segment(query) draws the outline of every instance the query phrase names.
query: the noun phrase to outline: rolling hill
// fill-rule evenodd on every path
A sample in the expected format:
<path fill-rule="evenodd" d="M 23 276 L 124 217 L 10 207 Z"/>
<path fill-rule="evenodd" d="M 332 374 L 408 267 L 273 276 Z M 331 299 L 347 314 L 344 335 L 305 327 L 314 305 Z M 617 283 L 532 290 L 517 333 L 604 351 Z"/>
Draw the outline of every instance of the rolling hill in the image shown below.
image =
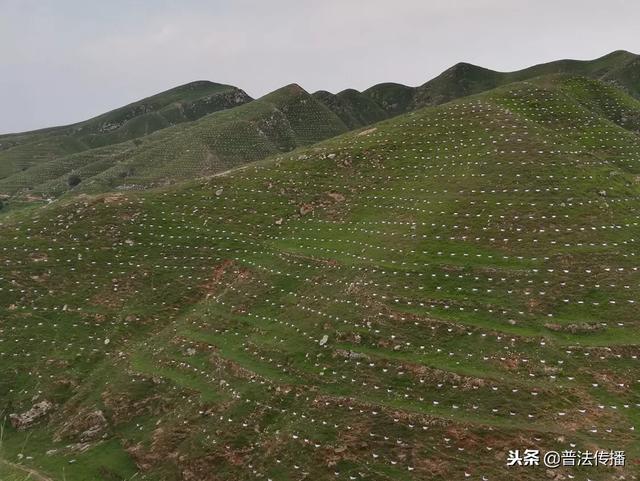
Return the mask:
<path fill-rule="evenodd" d="M 458 63 L 437 77 L 416 89 L 411 108 L 429 105 L 437 105 L 464 96 L 479 93 L 509 83 L 523 81 L 546 75 L 557 74 L 566 74 L 579 75 L 599 80 L 619 87 L 635 98 L 640 98 L 640 56 L 624 51 L 617 51 L 597 59 L 588 61 L 572 60 L 563 60 L 546 63 L 513 72 L 498 72 L 466 63 Z"/>
<path fill-rule="evenodd" d="M 176 170 L 186 164 L 185 148 L 222 151 L 222 141 L 246 128 L 241 138 L 260 143 L 267 158 L 248 164 L 237 156 L 239 168 L 219 175 L 141 191 L 66 196 L 44 208 L 11 212 L 0 219 L 0 406 L 4 423 L 0 472 L 19 480 L 26 468 L 55 481 L 116 480 L 444 480 L 637 479 L 640 450 L 640 329 L 637 311 L 640 293 L 637 247 L 640 200 L 640 101 L 607 81 L 554 71 L 431 107 L 424 107 L 347 133 L 359 117 L 345 105 L 360 105 L 353 92 L 340 96 L 310 95 L 295 85 L 242 106 L 157 132 L 155 161 L 174 158 Z M 626 451 L 624 466 L 506 467 L 509 450 Z M 136 170 L 150 168 L 142 150 L 131 164 Z M 226 128 L 224 136 L 195 140 Z M 366 103 L 371 120 L 380 112 Z"/>
<path fill-rule="evenodd" d="M 546 63 L 513 72 L 499 72 L 464 62 L 455 65 L 438 76 L 417 87 L 411 87 L 399 84 L 389 83 L 378 84 L 362 92 L 349 89 L 334 95 L 322 91 L 315 94 L 321 99 L 352 128 L 362 127 L 377 121 L 424 107 L 439 105 L 458 98 L 483 92 L 509 83 L 523 81 L 546 75 L 557 74 L 570 74 L 588 77 L 616 86 L 635 98 L 640 98 L 640 57 L 627 51 L 617 51 L 597 59 L 588 61 L 574 60 L 563 60 Z"/>
<path fill-rule="evenodd" d="M 249 162 L 335 136 L 348 130 L 342 121 L 326 107 L 297 85 L 289 85 L 256 100 L 237 107 L 207 115 L 193 122 L 187 122 L 160 130 L 135 142 L 118 143 L 85 151 L 39 163 L 31 168 L 0 180 L 0 192 L 11 195 L 22 192 L 41 197 L 55 197 L 73 189 L 74 193 L 91 193 L 122 189 L 137 189 L 215 174 Z M 69 185 L 69 174 L 78 176 L 80 185 Z"/>
<path fill-rule="evenodd" d="M 640 61 L 637 55 L 624 51 L 618 51 L 591 61 L 565 60 L 547 63 L 510 73 L 502 73 L 465 63 L 459 63 L 421 86 L 412 87 L 391 83 L 379 84 L 361 92 L 350 88 L 336 94 L 324 91 L 309 94 L 298 86 L 288 86 L 254 101 L 238 88 L 207 82 L 195 82 L 160 94 L 73 126 L 0 137 L 0 197 L 29 201 L 55 198 L 68 192 L 81 193 L 143 188 L 215 174 L 276 153 L 287 151 L 423 107 L 437 105 L 512 83 L 555 74 L 570 74 L 588 77 L 618 88 L 635 98 L 640 97 Z"/>
<path fill-rule="evenodd" d="M 138 139 L 158 130 L 187 121 L 191 121 L 213 112 L 234 107 L 253 100 L 243 91 L 231 86 L 204 81 L 196 81 L 161 93 L 130 104 L 86 121 L 67 126 L 51 128 L 17 134 L 0 135 L 0 179 L 36 166 L 41 163 L 71 154 Z"/>

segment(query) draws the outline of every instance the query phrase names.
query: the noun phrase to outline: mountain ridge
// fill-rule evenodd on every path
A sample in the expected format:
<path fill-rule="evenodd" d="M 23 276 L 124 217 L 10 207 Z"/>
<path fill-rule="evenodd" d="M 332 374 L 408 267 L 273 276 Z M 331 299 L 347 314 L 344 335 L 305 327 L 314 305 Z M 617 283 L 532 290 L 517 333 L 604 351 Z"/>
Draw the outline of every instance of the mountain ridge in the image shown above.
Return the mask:
<path fill-rule="evenodd" d="M 0 137 L 0 195 L 7 197 L 20 196 L 49 198 L 73 191 L 84 192 L 95 179 L 94 187 L 105 189 L 141 187 L 213 173 L 298 147 L 355 129 L 366 127 L 401 114 L 487 91 L 513 82 L 529 80 L 541 76 L 557 74 L 578 75 L 599 80 L 622 89 L 636 98 L 640 97 L 640 56 L 620 50 L 592 60 L 561 60 L 544 63 L 511 72 L 499 72 L 464 62 L 459 62 L 417 88 L 390 82 L 375 85 L 363 91 L 345 89 L 335 94 L 327 91 L 308 92 L 298 84 L 290 84 L 253 100 L 240 88 L 206 81 L 197 81 L 173 88 L 71 126 Z M 221 135 L 243 147 L 234 152 L 223 146 Z M 66 181 L 72 175 L 83 182 L 79 188 Z M 16 139 L 17 145 L 11 145 L 11 138 Z M 192 142 L 194 150 L 185 146 Z M 233 132 L 231 125 L 239 128 Z"/>
<path fill-rule="evenodd" d="M 640 99 L 640 56 L 624 50 L 618 50 L 592 60 L 583 60 L 565 59 L 543 63 L 517 70 L 503 72 L 490 69 L 466 62 L 459 62 L 432 79 L 416 87 L 412 87 L 401 84 L 389 82 L 377 84 L 359 93 L 372 99 L 391 116 L 431 105 L 438 105 L 457 98 L 482 92 L 512 82 L 525 80 L 554 73 L 572 73 L 600 79 L 607 82 L 614 83 L 635 97 Z M 396 90 L 396 95 L 391 96 L 392 100 L 384 99 L 385 94 L 389 95 L 390 90 Z"/>
<path fill-rule="evenodd" d="M 245 92 L 237 88 L 230 85 L 217 83 L 207 80 L 196 80 L 185 83 L 128 103 L 91 117 L 87 119 L 62 125 L 46 127 L 38 129 L 19 132 L 11 132 L 0 134 L 0 142 L 3 138 L 27 134 L 34 133 L 44 133 L 54 130 L 78 130 L 87 124 L 91 124 L 102 118 L 107 118 L 122 111 L 134 109 L 138 106 L 148 104 L 159 104 L 164 107 L 171 103 L 172 99 L 176 101 L 187 100 L 191 97 L 197 98 L 201 95 L 192 96 L 179 96 L 178 94 L 196 91 L 204 94 L 209 93 L 213 93 L 222 89 L 237 89 L 238 91 Z"/>

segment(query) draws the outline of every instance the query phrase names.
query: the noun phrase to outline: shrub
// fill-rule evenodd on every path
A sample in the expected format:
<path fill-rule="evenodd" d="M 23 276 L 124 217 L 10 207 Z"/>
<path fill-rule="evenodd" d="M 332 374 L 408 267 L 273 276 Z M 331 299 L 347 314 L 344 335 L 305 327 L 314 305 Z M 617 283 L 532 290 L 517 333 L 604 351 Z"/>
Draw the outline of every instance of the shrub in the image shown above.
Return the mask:
<path fill-rule="evenodd" d="M 79 184 L 80 184 L 81 180 L 80 176 L 76 174 L 71 174 L 68 179 L 68 185 L 73 188 Z"/>

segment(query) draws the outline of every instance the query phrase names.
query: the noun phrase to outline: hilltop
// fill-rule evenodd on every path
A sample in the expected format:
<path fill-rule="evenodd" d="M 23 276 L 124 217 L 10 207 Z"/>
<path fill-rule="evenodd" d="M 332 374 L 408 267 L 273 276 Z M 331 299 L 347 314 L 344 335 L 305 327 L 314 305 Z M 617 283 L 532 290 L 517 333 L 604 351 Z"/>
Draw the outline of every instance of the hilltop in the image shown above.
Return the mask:
<path fill-rule="evenodd" d="M 478 93 L 510 83 L 523 81 L 546 75 L 559 74 L 569 74 L 583 76 L 603 81 L 625 90 L 630 95 L 640 99 L 640 56 L 624 51 L 617 51 L 597 59 L 588 61 L 574 60 L 562 60 L 541 64 L 513 72 L 499 72 L 466 63 L 458 63 L 432 80 L 415 89 L 412 106 L 437 105 L 464 96 Z"/>
<path fill-rule="evenodd" d="M 67 126 L 57 127 L 22 133 L 0 135 L 0 178 L 5 178 L 11 175 L 62 157 L 129 141 L 135 141 L 156 131 L 170 126 L 197 119 L 207 114 L 241 105 L 252 100 L 245 92 L 235 87 L 204 81 L 196 81 L 138 101 L 88 120 Z"/>
<path fill-rule="evenodd" d="M 543 468 L 506 468 L 508 450 L 626 450 L 626 467 L 562 467 L 552 471 L 553 479 L 637 479 L 640 409 L 637 240 L 640 202 L 640 101 L 603 78 L 553 70 L 481 91 L 492 83 L 468 73 L 459 100 L 412 110 L 406 88 L 373 89 L 395 116 L 349 132 L 359 121 L 375 121 L 382 112 L 352 92 L 334 98 L 326 93 L 311 95 L 294 85 L 247 104 L 152 134 L 154 150 L 133 156 L 137 176 L 155 162 L 176 169 L 188 164 L 186 150 L 222 149 L 224 138 L 237 169 L 215 176 L 147 190 L 67 196 L 41 209 L 17 211 L 0 219 L 0 410 L 7 419 L 0 454 L 0 473 L 20 480 L 19 463 L 57 481 L 146 479 L 151 480 L 499 480 L 539 481 L 551 475 Z M 469 67 L 458 67 L 442 78 L 454 78 Z"/>
<path fill-rule="evenodd" d="M 379 120 L 415 110 L 422 107 L 439 105 L 455 99 L 483 92 L 509 83 L 523 81 L 546 75 L 557 74 L 568 74 L 579 75 L 599 80 L 622 89 L 634 98 L 640 98 L 640 56 L 626 51 L 617 51 L 594 60 L 560 60 L 538 65 L 512 72 L 499 72 L 464 62 L 456 64 L 438 76 L 417 87 L 411 87 L 399 84 L 389 83 L 378 84 L 362 92 L 346 90 L 335 95 L 322 92 L 314 94 L 323 99 L 340 116 L 342 112 L 346 123 L 354 128 L 364 126 Z M 347 117 L 352 123 L 346 122 Z"/>
<path fill-rule="evenodd" d="M 323 90 L 310 95 L 299 86 L 286 86 L 255 101 L 236 87 L 201 81 L 176 88 L 84 122 L 68 126 L 0 137 L 0 197 L 12 200 L 9 205 L 56 198 L 67 193 L 75 194 L 146 188 L 215 174 L 281 152 L 285 152 L 399 115 L 489 90 L 514 82 L 524 81 L 547 75 L 566 74 L 588 77 L 616 87 L 635 98 L 640 97 L 640 61 L 637 55 L 622 50 L 591 61 L 561 60 L 507 73 L 498 72 L 466 63 L 459 63 L 421 86 L 413 87 L 392 83 L 379 84 L 361 92 L 351 89 L 334 94 Z"/>
<path fill-rule="evenodd" d="M 73 189 L 74 193 L 93 193 L 119 189 L 136 189 L 215 174 L 249 162 L 335 136 L 349 130 L 337 116 L 297 85 L 289 85 L 253 101 L 234 108 L 218 111 L 195 120 L 166 128 L 133 142 L 120 143 L 52 159 L 0 180 L 0 191 L 11 195 L 22 192 L 42 197 L 55 197 Z M 69 174 L 76 175 L 80 181 L 77 185 L 69 185 Z"/>

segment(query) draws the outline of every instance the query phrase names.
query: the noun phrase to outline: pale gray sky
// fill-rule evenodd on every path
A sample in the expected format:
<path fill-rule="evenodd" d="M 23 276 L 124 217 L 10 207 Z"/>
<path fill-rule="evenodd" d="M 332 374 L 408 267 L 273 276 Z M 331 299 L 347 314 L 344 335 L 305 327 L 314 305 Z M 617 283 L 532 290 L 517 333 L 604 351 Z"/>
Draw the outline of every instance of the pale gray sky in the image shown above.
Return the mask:
<path fill-rule="evenodd" d="M 499 70 L 512 70 L 559 58 L 594 58 L 620 48 L 640 53 L 640 1 L 634 0 L 181 0 L 0 0 L 0 134 L 79 121 L 191 80 L 204 79 L 236 85 L 256 97 L 294 81 L 309 91 L 324 89 L 336 92 L 349 87 L 364 89 L 379 82 L 392 81 L 413 85 L 421 84 L 460 60 Z"/>

